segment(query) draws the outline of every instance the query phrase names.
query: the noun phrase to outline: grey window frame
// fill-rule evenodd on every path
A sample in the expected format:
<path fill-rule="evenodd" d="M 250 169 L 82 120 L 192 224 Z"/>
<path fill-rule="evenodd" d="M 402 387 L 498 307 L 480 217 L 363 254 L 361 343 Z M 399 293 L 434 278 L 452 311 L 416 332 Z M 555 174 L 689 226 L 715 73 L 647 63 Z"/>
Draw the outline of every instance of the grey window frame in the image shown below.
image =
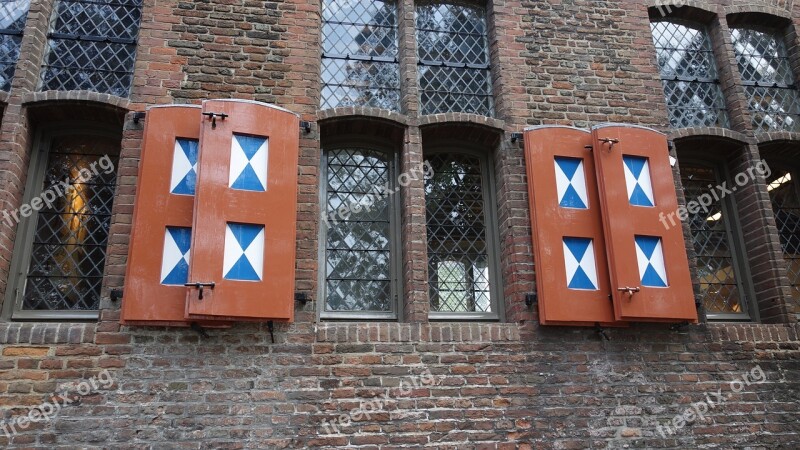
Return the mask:
<path fill-rule="evenodd" d="M 389 216 L 390 258 L 390 298 L 391 310 L 386 312 L 372 311 L 326 311 L 327 293 L 327 237 L 328 225 L 325 220 L 320 220 L 318 240 L 318 259 L 319 263 L 318 276 L 317 317 L 322 320 L 344 320 L 397 321 L 402 315 L 403 297 L 401 216 L 400 211 L 400 194 L 398 186 L 398 174 L 400 149 L 376 138 L 349 135 L 322 140 L 321 150 L 319 202 L 322 217 L 330 217 L 327 208 L 327 151 L 345 148 L 361 148 L 385 154 L 389 163 L 389 181 L 392 194 L 388 195 Z"/>
<path fill-rule="evenodd" d="M 757 322 L 759 318 L 757 306 L 753 300 L 756 298 L 752 283 L 744 280 L 752 280 L 751 272 L 747 260 L 744 241 L 740 226 L 741 223 L 736 202 L 734 195 L 726 195 L 720 198 L 720 206 L 731 252 L 732 266 L 736 280 L 736 284 L 740 294 L 739 300 L 742 305 L 742 313 L 710 313 L 706 310 L 706 317 L 709 321 L 752 322 Z M 721 185 L 724 181 L 730 187 L 731 181 L 729 166 L 726 162 L 699 158 L 678 158 L 682 166 L 691 166 L 709 169 L 713 172 L 717 185 Z M 694 248 L 694 240 L 692 236 L 691 248 Z"/>
<path fill-rule="evenodd" d="M 485 220 L 487 255 L 490 278 L 491 312 L 442 312 L 429 310 L 428 315 L 429 320 L 436 321 L 484 321 L 501 322 L 505 320 L 502 272 L 500 266 L 500 248 L 499 229 L 496 202 L 496 183 L 493 162 L 490 152 L 478 145 L 461 142 L 438 142 L 432 145 L 427 145 L 423 150 L 424 159 L 431 155 L 443 153 L 465 154 L 479 158 L 481 166 L 482 180 L 482 190 L 485 206 Z M 430 305 L 430 287 L 427 288 L 428 300 Z M 425 264 L 427 268 L 430 261 L 430 254 Z M 426 236 L 427 234 L 427 216 L 426 218 Z M 428 200 L 423 196 L 423 203 Z"/>
<path fill-rule="evenodd" d="M 22 310 L 21 306 L 24 298 L 24 290 L 39 214 L 35 209 L 30 216 L 19 220 L 2 311 L 2 318 L 6 320 L 82 321 L 98 321 L 100 310 Z M 100 136 L 113 139 L 121 139 L 121 134 L 106 127 L 89 125 L 84 122 L 64 123 L 38 130 L 34 137 L 24 194 L 22 204 L 29 204 L 32 199 L 40 194 L 40 189 L 45 179 L 49 155 L 53 141 L 61 136 Z M 104 266 L 109 262 L 107 257 Z"/>

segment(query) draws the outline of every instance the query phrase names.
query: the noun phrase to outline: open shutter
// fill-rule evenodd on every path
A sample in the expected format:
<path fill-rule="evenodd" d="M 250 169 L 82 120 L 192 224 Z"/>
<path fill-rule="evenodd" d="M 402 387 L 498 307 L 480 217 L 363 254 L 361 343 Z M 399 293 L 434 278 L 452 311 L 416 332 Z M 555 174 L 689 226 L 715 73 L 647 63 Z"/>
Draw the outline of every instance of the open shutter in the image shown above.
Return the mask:
<path fill-rule="evenodd" d="M 546 126 L 526 130 L 524 138 L 532 225 L 539 312 L 541 324 L 584 325 L 613 322 L 614 316 L 611 299 L 600 205 L 591 148 L 591 133 L 571 127 Z"/>
<path fill-rule="evenodd" d="M 697 315 L 682 229 L 680 225 L 672 226 L 663 218 L 675 214 L 678 205 L 666 137 L 657 131 L 637 126 L 608 124 L 593 128 L 592 137 L 603 211 L 606 243 L 616 318 L 620 320 L 655 321 L 697 321 Z"/>
<path fill-rule="evenodd" d="M 200 106 L 171 105 L 148 108 L 139 168 L 135 206 L 125 280 L 121 319 L 123 324 L 188 325 L 184 318 L 186 290 L 184 284 L 188 279 L 190 242 L 196 173 L 195 166 L 197 158 L 201 119 Z"/>
<path fill-rule="evenodd" d="M 294 312 L 295 235 L 296 229 L 298 150 L 299 146 L 299 118 L 291 112 L 263 103 L 235 100 L 209 100 L 203 102 L 203 120 L 201 130 L 198 185 L 196 190 L 189 281 L 198 287 L 189 288 L 186 300 L 186 315 L 191 318 L 222 318 L 242 320 L 292 320 Z"/>

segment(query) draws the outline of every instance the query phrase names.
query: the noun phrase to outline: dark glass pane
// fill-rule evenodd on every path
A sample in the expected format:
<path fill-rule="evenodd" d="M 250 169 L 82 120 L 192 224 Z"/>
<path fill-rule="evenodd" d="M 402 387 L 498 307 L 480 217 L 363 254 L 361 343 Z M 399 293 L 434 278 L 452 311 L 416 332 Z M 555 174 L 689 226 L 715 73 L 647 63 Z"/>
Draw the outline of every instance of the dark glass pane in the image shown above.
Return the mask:
<path fill-rule="evenodd" d="M 326 288 L 326 311 L 391 311 L 391 284 L 390 217 L 388 197 L 380 187 L 388 188 L 390 181 L 390 169 L 387 155 L 365 149 L 350 148 L 326 151 L 327 181 Z"/>
<path fill-rule="evenodd" d="M 424 1 L 416 3 L 416 32 L 418 57 L 420 61 L 419 78 L 422 114 L 432 114 L 448 112 L 464 112 L 490 116 L 494 115 L 491 94 L 491 82 L 485 9 L 474 4 L 454 2 L 444 3 Z"/>
<path fill-rule="evenodd" d="M 9 91 L 11 87 L 11 82 L 15 72 L 15 67 L 19 56 L 20 46 L 28 12 L 30 4 L 30 0 L 0 0 L 0 91 Z"/>
<path fill-rule="evenodd" d="M 391 1 L 362 1 L 324 0 L 323 5 L 321 80 L 323 84 L 320 106 L 324 109 L 346 106 L 367 106 L 392 110 L 399 110 L 400 81 L 397 60 L 398 49 L 396 3 Z M 379 58 L 374 61 L 369 58 Z"/>
<path fill-rule="evenodd" d="M 783 41 L 773 33 L 752 29 L 740 28 L 731 30 L 733 44 L 740 74 L 746 85 L 745 91 L 748 98 L 754 127 L 762 131 L 777 130 L 800 131 L 800 103 L 794 84 L 794 79 Z"/>
<path fill-rule="evenodd" d="M 136 44 L 141 16 L 141 0 L 105 1 L 83 1 L 61 0 L 56 3 L 47 53 L 42 71 L 41 82 L 42 90 L 89 90 L 124 97 L 128 96 L 131 85 L 136 53 Z"/>
<path fill-rule="evenodd" d="M 454 154 L 435 154 L 429 160 L 434 174 L 425 179 L 427 235 L 428 240 L 429 280 L 431 312 L 490 312 L 492 307 L 489 289 L 490 283 L 486 229 L 486 214 L 483 193 L 483 184 L 480 159 L 472 155 Z"/>
<path fill-rule="evenodd" d="M 782 169 L 776 164 L 770 164 L 772 171 L 771 177 L 767 179 L 769 192 L 776 223 L 785 259 L 787 263 L 787 274 L 792 287 L 792 302 L 789 306 L 796 313 L 800 314 L 800 195 L 798 195 L 798 186 L 792 171 Z"/>
<path fill-rule="evenodd" d="M 118 144 L 111 139 L 93 136 L 57 138 L 50 149 L 42 191 L 37 194 L 45 201 L 37 216 L 36 227 L 24 295 L 23 310 L 96 310 L 99 306 L 99 299 L 114 191 Z"/>
<path fill-rule="evenodd" d="M 695 213 L 689 213 L 689 222 L 694 246 L 697 256 L 697 268 L 704 304 L 708 313 L 746 313 L 741 300 L 734 267 L 732 251 L 729 240 L 729 231 L 724 217 L 721 201 L 713 201 L 706 209 L 701 208 Z M 703 195 L 710 196 L 710 192 L 718 183 L 713 169 L 699 166 L 681 165 L 681 173 L 687 204 L 693 201 L 699 203 L 698 198 Z"/>
<path fill-rule="evenodd" d="M 721 89 L 718 82 L 718 75 L 710 41 L 707 31 L 700 27 L 695 28 L 672 22 L 657 22 L 650 23 L 666 100 L 670 116 L 670 122 L 673 127 L 690 127 L 703 126 L 728 127 L 729 123 Z"/>

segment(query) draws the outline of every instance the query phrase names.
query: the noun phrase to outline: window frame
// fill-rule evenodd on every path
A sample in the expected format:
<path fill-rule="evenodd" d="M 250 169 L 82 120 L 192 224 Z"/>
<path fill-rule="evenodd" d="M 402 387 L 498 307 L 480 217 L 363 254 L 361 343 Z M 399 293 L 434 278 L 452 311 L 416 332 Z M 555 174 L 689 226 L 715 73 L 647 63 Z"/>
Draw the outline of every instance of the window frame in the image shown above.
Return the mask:
<path fill-rule="evenodd" d="M 0 84 L 0 92 L 10 92 L 15 75 L 16 67 L 19 62 L 19 57 L 21 54 L 21 45 L 27 23 L 27 17 L 30 12 L 30 0 L 24 14 L 24 18 L 22 21 L 22 29 L 17 30 L 12 27 L 0 28 L 0 36 L 4 36 L 12 38 L 18 38 L 19 42 L 16 49 L 17 53 L 17 58 L 13 61 L 3 61 L 0 57 L 0 72 L 3 66 L 10 67 L 10 76 L 4 83 Z"/>
<path fill-rule="evenodd" d="M 717 78 L 693 78 L 676 76 L 672 78 L 665 78 L 662 74 L 662 70 L 658 60 L 659 50 L 664 49 L 656 45 L 655 35 L 651 27 L 651 38 L 655 52 L 656 62 L 655 66 L 659 73 L 659 79 L 662 84 L 663 95 L 668 114 L 671 128 L 675 129 L 686 128 L 682 126 L 676 126 L 672 124 L 673 110 L 683 110 L 690 109 L 694 110 L 698 108 L 690 108 L 685 105 L 674 105 L 670 103 L 667 95 L 665 83 L 686 83 L 709 84 L 716 87 L 718 95 L 718 100 L 722 107 L 718 108 L 708 107 L 702 111 L 713 111 L 717 116 L 718 127 L 731 128 L 730 110 L 727 103 L 721 80 L 721 73 L 714 49 L 710 27 L 707 23 L 668 16 L 649 21 L 651 26 L 660 23 L 669 23 L 695 30 L 706 35 L 705 39 L 711 44 L 711 48 L 705 52 L 710 55 L 710 59 Z M 712 125 L 701 125 L 695 124 L 690 127 L 706 127 Z"/>
<path fill-rule="evenodd" d="M 346 321 L 398 321 L 403 315 L 403 279 L 401 205 L 398 183 L 400 156 L 400 149 L 379 139 L 354 135 L 348 135 L 321 140 L 319 204 L 320 208 L 320 222 L 318 238 L 318 275 L 317 316 L 320 320 L 333 321 L 337 320 Z M 331 213 L 327 211 L 327 198 L 328 170 L 327 151 L 349 148 L 368 150 L 386 155 L 389 166 L 389 188 L 393 193 L 388 195 L 390 252 L 390 311 L 327 311 L 327 240 L 328 224 L 325 218 L 329 218 Z"/>
<path fill-rule="evenodd" d="M 428 318 L 433 321 L 484 321 L 501 322 L 505 320 L 505 312 L 503 296 L 503 282 L 501 266 L 499 228 L 496 195 L 497 187 L 495 178 L 493 161 L 491 153 L 484 148 L 474 144 L 449 140 L 436 143 L 432 145 L 423 145 L 423 159 L 427 160 L 429 156 L 437 154 L 464 154 L 478 157 L 480 162 L 482 179 L 482 193 L 484 200 L 484 216 L 486 235 L 487 257 L 489 272 L 489 287 L 491 312 L 451 312 L 431 311 L 430 306 L 431 298 L 429 285 L 426 290 L 429 305 Z M 426 226 L 426 237 L 428 232 L 427 215 L 427 198 L 424 194 L 422 198 L 426 212 L 425 222 Z M 430 264 L 430 253 L 425 262 L 427 269 Z M 426 284 L 430 284 L 430 273 Z M 428 243 L 426 238 L 426 255 Z"/>
<path fill-rule="evenodd" d="M 22 320 L 67 321 L 98 321 L 102 302 L 102 295 L 100 295 L 97 310 L 23 310 L 24 291 L 39 214 L 39 210 L 33 210 L 32 214 L 18 222 L 12 257 L 2 310 L 2 319 L 16 321 Z M 98 136 L 121 141 L 121 132 L 113 130 L 109 127 L 87 124 L 83 122 L 71 122 L 44 127 L 36 132 L 31 150 L 26 183 L 21 205 L 29 204 L 33 198 L 40 194 L 40 188 L 45 180 L 49 156 L 53 142 L 57 138 L 67 136 Z M 107 241 L 101 289 L 105 282 L 105 275 L 108 258 L 107 252 L 109 243 Z M 114 198 L 119 181 L 115 179 Z M 121 145 L 117 148 L 121 151 Z"/>
<path fill-rule="evenodd" d="M 757 306 L 754 301 L 756 297 L 751 283 L 744 280 L 752 280 L 742 232 L 740 226 L 741 222 L 734 194 L 722 196 L 719 202 L 729 244 L 732 263 L 737 288 L 740 294 L 741 313 L 710 313 L 705 307 L 704 298 L 700 298 L 707 320 L 717 322 L 757 322 L 759 318 Z M 712 171 L 716 183 L 720 186 L 723 182 L 731 186 L 731 181 L 729 166 L 726 162 L 692 157 L 680 159 L 679 155 L 679 163 L 680 167 L 690 166 L 708 169 Z M 697 260 L 694 238 L 692 234 L 691 248 Z M 687 198 L 685 189 L 682 185 L 686 205 L 694 199 Z M 695 270 L 693 277 L 697 278 L 697 264 L 695 264 Z M 681 182 L 683 185 L 683 174 L 681 174 Z"/>
<path fill-rule="evenodd" d="M 786 169 L 792 175 L 792 187 L 800 200 L 800 165 L 783 157 L 768 157 L 765 159 L 769 165 L 773 171 L 776 167 Z M 791 306 L 797 312 L 789 312 L 789 316 L 795 316 L 798 321 L 800 321 L 800 302 L 796 306 Z M 789 264 L 786 257 L 786 253 L 781 242 L 781 257 L 788 268 Z M 791 279 L 788 280 L 791 288 L 800 290 L 800 277 L 797 284 L 793 283 Z M 769 197 L 770 209 L 774 214 L 776 213 L 769 190 L 767 193 Z M 776 219 L 776 224 L 775 228 L 777 232 L 779 241 L 781 241 L 781 231 Z M 794 303 L 794 298 L 787 298 L 788 303 Z M 769 186 L 770 182 L 766 180 L 766 185 Z M 800 259 L 800 258 L 791 258 L 794 259 Z"/>

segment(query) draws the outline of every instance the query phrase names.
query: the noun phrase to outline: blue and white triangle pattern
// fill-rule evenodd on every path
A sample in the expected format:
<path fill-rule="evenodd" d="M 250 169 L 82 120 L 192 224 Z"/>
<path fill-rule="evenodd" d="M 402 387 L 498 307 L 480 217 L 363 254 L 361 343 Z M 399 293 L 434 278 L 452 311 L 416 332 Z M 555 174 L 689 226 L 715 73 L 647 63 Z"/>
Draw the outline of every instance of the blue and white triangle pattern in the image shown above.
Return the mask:
<path fill-rule="evenodd" d="M 631 205 L 638 206 L 653 207 L 655 203 L 653 193 L 649 167 L 649 162 L 647 158 L 627 155 L 623 155 L 624 171 L 628 197 Z"/>
<path fill-rule="evenodd" d="M 593 240 L 588 238 L 568 237 L 563 237 L 563 248 L 565 259 L 565 264 L 567 284 L 568 288 L 572 289 L 589 290 L 598 290 L 597 274 L 593 244 Z"/>
<path fill-rule="evenodd" d="M 194 195 L 197 178 L 198 144 L 197 140 L 178 138 L 175 143 L 173 158 L 171 179 L 170 186 L 170 193 L 182 195 Z"/>
<path fill-rule="evenodd" d="M 652 287 L 668 287 L 661 237 L 641 236 L 637 235 L 635 238 L 638 267 L 642 285 Z"/>
<path fill-rule="evenodd" d="M 162 259 L 161 278 L 161 283 L 167 285 L 184 285 L 188 280 L 190 258 L 191 228 L 179 227 L 166 227 Z"/>
<path fill-rule="evenodd" d="M 264 225 L 227 223 L 226 228 L 223 267 L 223 275 L 225 279 L 247 281 L 261 281 L 263 276 L 264 250 Z"/>
<path fill-rule="evenodd" d="M 232 139 L 231 150 L 229 180 L 229 187 L 236 189 L 262 192 L 267 190 L 268 138 L 234 134 Z"/>
<path fill-rule="evenodd" d="M 586 185 L 584 170 L 583 160 L 578 158 L 555 157 L 555 171 L 559 206 L 568 208 L 587 209 L 588 205 Z"/>

